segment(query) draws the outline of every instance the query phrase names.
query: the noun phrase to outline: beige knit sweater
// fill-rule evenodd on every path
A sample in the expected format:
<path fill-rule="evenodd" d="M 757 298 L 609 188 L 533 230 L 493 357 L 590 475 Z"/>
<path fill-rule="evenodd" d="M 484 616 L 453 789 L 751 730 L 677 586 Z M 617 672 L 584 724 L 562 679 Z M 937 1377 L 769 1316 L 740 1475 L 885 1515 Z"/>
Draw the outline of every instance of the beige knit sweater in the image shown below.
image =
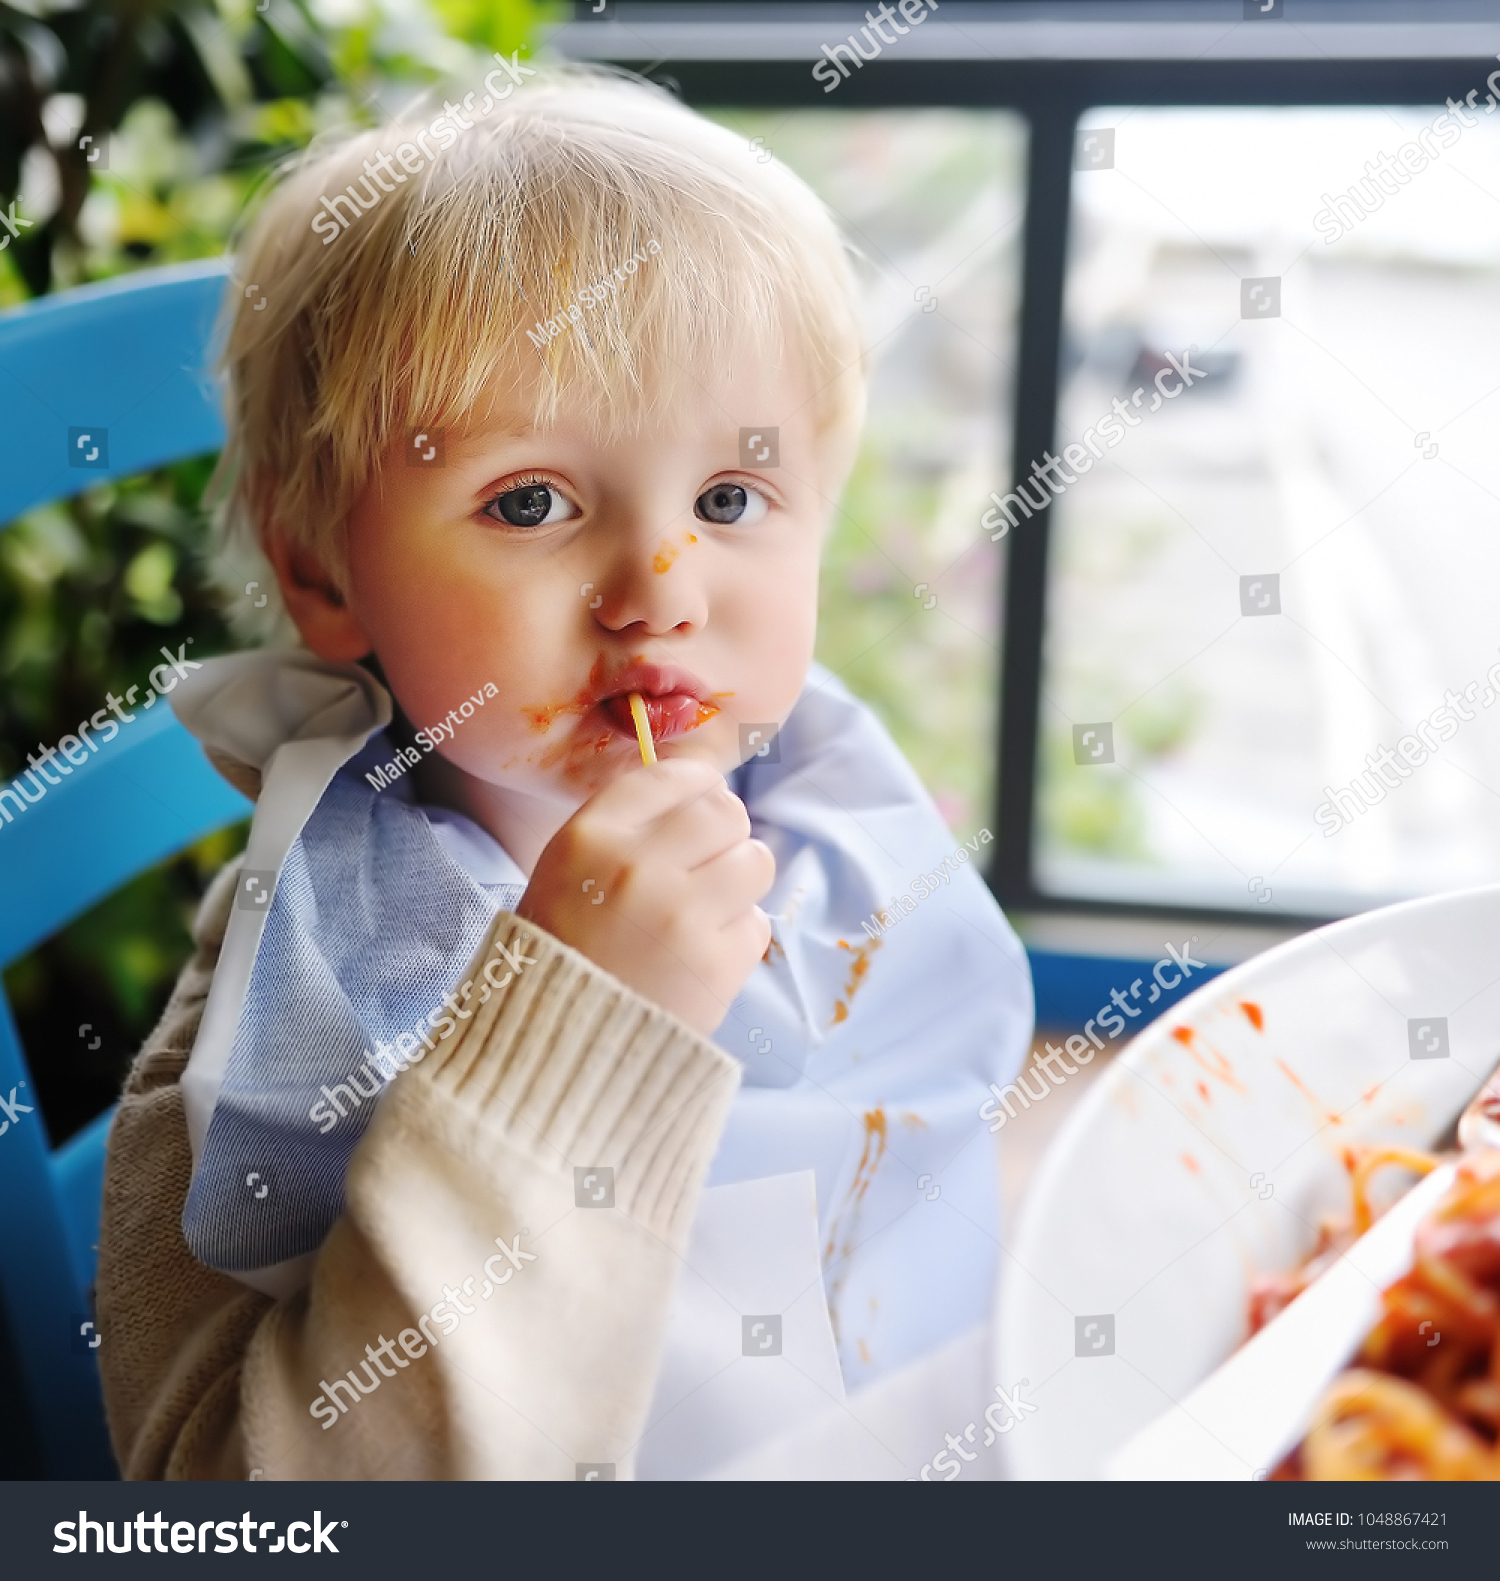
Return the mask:
<path fill-rule="evenodd" d="M 502 911 L 475 959 L 498 939 L 536 959 L 421 1062 L 396 1077 L 351 1160 L 346 1210 L 318 1252 L 309 1286 L 279 1303 L 194 1260 L 180 1230 L 192 1165 L 180 1087 L 227 922 L 235 868 L 212 886 L 195 924 L 196 951 L 130 1074 L 108 1147 L 97 1292 L 105 1398 L 116 1455 L 126 1478 L 573 1478 L 578 1463 L 613 1464 L 628 1478 L 651 1398 L 674 1281 L 703 1180 L 738 1084 L 737 1063 L 553 937 Z M 575 1207 L 574 1166 L 614 1168 L 614 1209 Z"/>

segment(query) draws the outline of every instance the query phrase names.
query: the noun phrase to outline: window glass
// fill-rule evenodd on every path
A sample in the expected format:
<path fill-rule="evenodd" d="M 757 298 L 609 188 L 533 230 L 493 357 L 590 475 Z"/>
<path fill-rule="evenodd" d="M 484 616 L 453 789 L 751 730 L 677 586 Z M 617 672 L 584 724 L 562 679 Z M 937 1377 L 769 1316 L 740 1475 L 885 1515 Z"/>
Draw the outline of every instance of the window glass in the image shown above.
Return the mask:
<path fill-rule="evenodd" d="M 1042 692 L 1035 844 L 1039 886 L 1053 894 L 1334 914 L 1409 895 L 1500 879 L 1500 445 L 1500 120 L 1481 94 L 1461 119 L 1438 108 L 1274 109 L 1097 109 L 1085 115 L 1076 147 L 1058 445 L 1081 444 L 1057 469 Z"/>
<path fill-rule="evenodd" d="M 872 362 L 869 414 L 863 442 L 825 551 L 817 656 L 875 707 L 934 795 L 951 826 L 968 832 L 989 821 L 992 806 L 999 665 L 1000 550 L 978 526 L 989 495 L 1008 473 L 1025 147 L 1024 122 L 1011 113 L 940 110 L 721 112 L 716 117 L 783 160 L 827 202 L 861 257 Z"/>

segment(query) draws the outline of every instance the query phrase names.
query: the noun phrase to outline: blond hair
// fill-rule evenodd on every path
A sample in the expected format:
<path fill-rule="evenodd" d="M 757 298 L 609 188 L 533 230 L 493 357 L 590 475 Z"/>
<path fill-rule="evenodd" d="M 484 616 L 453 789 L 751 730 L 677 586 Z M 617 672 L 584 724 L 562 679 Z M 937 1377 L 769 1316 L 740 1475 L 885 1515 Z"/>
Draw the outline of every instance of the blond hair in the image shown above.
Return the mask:
<path fill-rule="evenodd" d="M 461 422 L 500 367 L 515 369 L 515 393 L 544 427 L 566 390 L 601 436 L 638 431 L 694 383 L 748 347 L 772 359 L 797 358 L 808 379 L 813 420 L 832 460 L 830 487 L 850 456 L 863 413 L 865 364 L 853 274 L 841 237 L 821 202 L 785 166 L 651 85 L 597 68 L 496 69 L 447 116 L 409 110 L 388 125 L 307 150 L 280 173 L 238 247 L 238 277 L 259 289 L 231 292 L 223 353 L 228 385 L 228 436 L 210 497 L 217 502 L 216 581 L 230 595 L 241 591 L 270 530 L 316 555 L 346 591 L 346 519 L 388 445 L 406 430 Z M 289 635 L 276 602 L 256 613 L 241 596 L 229 605 L 243 635 Z M 754 415 L 774 424 L 792 414 Z"/>

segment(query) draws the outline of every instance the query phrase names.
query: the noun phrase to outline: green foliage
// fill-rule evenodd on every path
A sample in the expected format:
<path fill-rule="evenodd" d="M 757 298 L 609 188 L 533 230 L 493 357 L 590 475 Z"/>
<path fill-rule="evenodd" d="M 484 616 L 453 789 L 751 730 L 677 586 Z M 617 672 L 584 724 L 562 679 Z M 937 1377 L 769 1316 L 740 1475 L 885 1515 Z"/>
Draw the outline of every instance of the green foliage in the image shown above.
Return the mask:
<path fill-rule="evenodd" d="M 1133 783 L 1121 769 L 1078 765 L 1075 761 L 1070 726 L 1043 732 L 1039 745 L 1040 766 L 1037 808 L 1044 845 L 1070 853 L 1105 856 L 1118 860 L 1145 860 L 1144 822 Z"/>
<path fill-rule="evenodd" d="M 212 461 L 202 457 L 103 487 L 33 511 L 0 533 L 0 775 L 9 780 L 33 756 L 102 708 L 108 693 L 124 699 L 132 686 L 144 689 L 165 644 L 201 657 L 231 646 L 228 634 L 197 573 L 204 528 L 198 504 Z M 189 921 L 209 875 L 243 844 L 243 828 L 215 835 L 133 881 L 10 968 L 4 980 L 54 1139 L 61 1138 L 114 1098 L 124 1063 L 151 1027 L 190 948 Z"/>
<path fill-rule="evenodd" d="M 247 200 L 272 167 L 327 125 L 372 122 L 393 102 L 472 63 L 472 50 L 529 50 L 538 24 L 561 13 L 543 0 L 439 0 L 429 9 L 384 0 L 180 0 L 30 0 L 11 6 L 0 1 L 0 209 L 13 202 L 30 224 L 0 252 L 0 307 L 124 272 L 222 253 Z M 7 778 L 130 685 L 143 687 L 167 640 L 201 658 L 233 645 L 200 573 L 208 526 L 199 502 L 216 458 L 207 455 L 43 507 L 0 529 L 0 777 Z M 114 1098 L 126 1063 L 158 1015 L 190 948 L 189 922 L 209 876 L 243 845 L 244 827 L 223 831 L 141 876 L 5 971 L 5 981 L 53 1140 L 58 1142 Z"/>
<path fill-rule="evenodd" d="M 169 633 L 174 646 L 191 641 L 193 654 L 203 656 L 230 647 L 228 632 L 196 573 L 204 533 L 198 501 L 211 464 L 207 458 L 179 463 L 147 475 L 96 488 L 29 513 L 0 534 L 0 772 L 8 779 L 25 766 L 25 755 L 49 744 L 101 707 L 107 690 L 122 694 L 132 683 L 143 687 Z"/>
<path fill-rule="evenodd" d="M 818 110 L 713 112 L 762 158 L 780 157 L 824 200 L 854 245 L 875 322 L 868 424 L 823 554 L 817 656 L 877 711 L 927 786 L 951 827 L 967 834 L 992 817 L 999 658 L 999 552 L 979 527 L 988 492 L 1002 476 L 1011 293 L 1019 276 L 1016 236 L 1007 225 L 1020 200 L 1025 138 L 1020 123 L 986 112 L 943 110 Z M 941 281 L 942 299 L 915 309 L 913 287 Z"/>
<path fill-rule="evenodd" d="M 515 50 L 524 48 L 534 36 L 540 24 L 564 21 L 571 13 L 571 7 L 562 0 L 475 0 L 432 0 L 434 11 L 449 34 L 473 45 L 485 53 L 497 52 L 508 56 Z"/>
<path fill-rule="evenodd" d="M 1192 737 L 1201 715 L 1201 699 L 1181 684 L 1161 687 L 1127 709 L 1120 719 L 1121 727 L 1142 754 L 1152 757 L 1166 756 Z"/>
<path fill-rule="evenodd" d="M 976 829 L 988 814 L 991 794 L 995 643 L 953 623 L 943 607 L 928 611 L 913 592 L 913 582 L 903 563 L 923 565 L 929 557 L 922 541 L 939 508 L 938 480 L 898 468 L 890 446 L 871 436 L 862 447 L 822 557 L 817 654 L 861 698 L 872 703 L 954 829 Z"/>
<path fill-rule="evenodd" d="M 1042 692 L 1075 720 L 1112 720 L 1119 761 L 1146 772 L 1154 761 L 1170 757 L 1193 739 L 1203 715 L 1203 698 L 1185 671 L 1150 687 L 1135 659 L 1154 650 L 1152 599 L 1134 595 L 1159 569 L 1160 556 L 1176 541 L 1172 522 L 1158 515 L 1122 514 L 1117 520 L 1064 513 L 1054 525 L 1053 608 L 1049 616 L 1050 648 Z M 1159 866 L 1162 859 L 1148 838 L 1148 811 L 1153 794 L 1125 769 L 1081 766 L 1074 763 L 1070 727 L 1055 724 L 1039 745 L 1037 823 L 1042 849 L 1053 859 L 1094 858 Z"/>

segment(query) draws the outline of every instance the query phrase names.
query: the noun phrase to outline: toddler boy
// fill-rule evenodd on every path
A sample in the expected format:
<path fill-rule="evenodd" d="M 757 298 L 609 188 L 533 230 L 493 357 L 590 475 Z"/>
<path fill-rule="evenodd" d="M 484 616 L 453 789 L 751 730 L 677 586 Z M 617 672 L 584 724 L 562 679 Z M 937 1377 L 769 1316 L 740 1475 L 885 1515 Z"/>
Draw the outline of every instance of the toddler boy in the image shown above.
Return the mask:
<path fill-rule="evenodd" d="M 102 1328 L 131 1337 L 103 1359 L 115 1445 L 127 1476 L 570 1477 L 578 1464 L 701 1468 L 802 1418 L 794 1401 L 754 1422 L 728 1402 L 652 1462 L 650 1434 L 680 1401 L 661 1394 L 731 1321 L 781 1333 L 830 1398 L 930 1350 L 986 1315 L 996 1267 L 996 1184 L 980 1102 L 1015 1066 L 1030 1036 L 1030 981 L 1015 937 L 874 716 L 813 662 L 819 547 L 858 439 L 865 376 L 854 285 L 835 226 L 798 179 L 655 90 L 594 73 L 536 73 L 514 60 L 456 103 L 310 155 L 270 194 L 240 253 L 262 296 L 230 325 L 225 564 L 263 553 L 281 593 L 270 645 L 206 664 L 174 692 L 174 708 L 227 776 L 258 800 L 246 856 L 204 902 L 196 955 L 132 1074 L 111 1142 L 99 1286 Z M 742 1311 L 704 1269 L 727 1249 L 786 1295 L 786 1312 Z M 946 859 L 945 883 L 909 917 L 888 902 Z M 658 761 L 644 763 L 631 701 L 642 705 Z"/>

